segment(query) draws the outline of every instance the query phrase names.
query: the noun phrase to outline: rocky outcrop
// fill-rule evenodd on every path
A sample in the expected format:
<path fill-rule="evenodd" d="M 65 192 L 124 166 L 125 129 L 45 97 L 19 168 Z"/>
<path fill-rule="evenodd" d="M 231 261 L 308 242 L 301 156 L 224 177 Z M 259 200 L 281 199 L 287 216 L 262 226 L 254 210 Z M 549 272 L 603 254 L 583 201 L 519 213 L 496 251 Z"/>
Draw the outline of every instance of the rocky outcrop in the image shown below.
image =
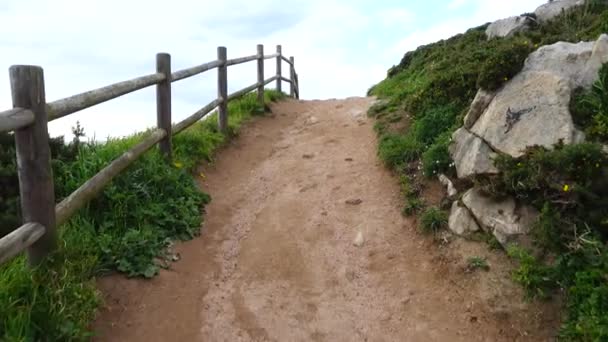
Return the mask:
<path fill-rule="evenodd" d="M 481 139 L 464 128 L 460 128 L 452 134 L 452 142 L 449 148 L 450 155 L 454 161 L 458 178 L 465 178 L 477 174 L 494 174 L 498 172 L 493 163 L 493 159 L 496 155 L 488 145 Z"/>
<path fill-rule="evenodd" d="M 462 198 L 462 202 L 481 226 L 481 229 L 494 235 L 499 242 L 505 247 L 512 243 L 520 243 L 524 235 L 528 233 L 532 225 L 537 218 L 539 214 L 534 208 L 526 206 L 521 207 L 517 206 L 514 200 L 510 198 L 503 200 L 498 200 L 485 196 L 477 189 L 470 189 Z"/>
<path fill-rule="evenodd" d="M 584 134 L 574 126 L 569 108 L 570 97 L 573 90 L 579 87 L 590 87 L 597 78 L 602 64 L 608 62 L 608 36 L 603 34 L 597 42 L 583 42 L 575 44 L 562 42 L 540 48 L 529 56 L 522 71 L 500 89 L 483 112 L 471 127 L 471 132 L 485 141 L 493 150 L 517 157 L 522 155 L 526 147 L 538 145 L 550 148 L 561 141 L 567 144 L 578 143 L 584 140 Z M 466 124 L 470 125 L 476 115 L 470 115 Z"/>
<path fill-rule="evenodd" d="M 543 22 L 550 20 L 557 16 L 561 14 L 565 11 L 573 7 L 583 5 L 585 2 L 585 0 L 554 0 L 556 1 L 551 1 L 537 8 L 534 13 L 536 16 L 538 21 Z"/>
<path fill-rule="evenodd" d="M 457 235 L 462 236 L 466 236 L 471 233 L 476 232 L 481 229 L 468 209 L 462 205 L 458 201 L 454 201 L 452 205 L 451 211 L 448 222 L 448 226 L 451 232 Z"/>
<path fill-rule="evenodd" d="M 515 16 L 495 21 L 486 28 L 486 34 L 489 39 L 500 37 L 507 37 L 519 32 L 529 29 L 534 21 L 533 19 L 527 16 Z"/>

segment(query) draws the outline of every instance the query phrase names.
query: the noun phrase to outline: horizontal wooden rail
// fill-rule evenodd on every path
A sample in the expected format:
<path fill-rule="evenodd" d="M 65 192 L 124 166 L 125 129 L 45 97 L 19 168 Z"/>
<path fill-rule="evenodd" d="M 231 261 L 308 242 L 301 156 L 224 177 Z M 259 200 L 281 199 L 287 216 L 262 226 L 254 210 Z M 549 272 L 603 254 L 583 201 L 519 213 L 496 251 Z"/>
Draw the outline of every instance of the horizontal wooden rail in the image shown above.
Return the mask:
<path fill-rule="evenodd" d="M 34 114 L 31 110 L 20 108 L 15 108 L 0 113 L 0 132 L 7 132 L 20 129 L 30 125 L 34 122 Z"/>
<path fill-rule="evenodd" d="M 287 57 L 281 55 L 281 59 L 290 65 L 294 65 L 293 64 Z"/>
<path fill-rule="evenodd" d="M 114 84 L 108 86 L 93 90 L 52 102 L 47 104 L 48 121 L 54 120 L 93 106 L 124 95 L 162 82 L 165 78 L 164 74 L 156 73 L 153 74 Z"/>
<path fill-rule="evenodd" d="M 267 55 L 264 56 L 264 59 L 270 59 L 275 58 L 280 56 L 280 54 L 276 53 L 275 54 Z"/>
<path fill-rule="evenodd" d="M 118 175 L 136 160 L 144 153 L 165 137 L 166 133 L 164 130 L 156 129 L 152 133 L 112 162 L 87 181 L 71 194 L 57 205 L 55 209 L 56 217 L 56 221 L 58 226 L 64 223 L 78 210 L 84 206 L 94 197 L 102 191 L 112 179 Z"/>
<path fill-rule="evenodd" d="M 270 78 L 265 80 L 263 83 L 264 86 L 277 80 L 277 76 L 274 76 Z"/>
<path fill-rule="evenodd" d="M 228 66 L 240 64 L 252 61 L 257 60 L 259 56 L 257 54 L 255 55 L 239 58 L 231 59 L 226 61 L 226 66 Z"/>
<path fill-rule="evenodd" d="M 188 78 L 204 72 L 210 70 L 217 68 L 221 63 L 217 60 L 210 62 L 201 65 L 178 71 L 172 73 L 172 82 L 174 82 Z"/>
<path fill-rule="evenodd" d="M 220 98 L 213 101 L 204 107 L 187 118 L 178 123 L 173 126 L 172 130 L 172 134 L 175 135 L 179 133 L 185 129 L 189 127 L 201 119 L 207 114 L 217 107 L 220 103 L 221 104 L 224 100 Z"/>
<path fill-rule="evenodd" d="M 47 103 L 44 96 L 45 88 L 42 68 L 35 66 L 14 66 L 10 68 L 11 86 L 14 108 L 0 113 L 0 133 L 14 131 L 17 155 L 22 209 L 25 224 L 4 237 L 0 239 L 0 265 L 27 248 L 30 265 L 36 265 L 57 247 L 57 227 L 67 222 L 77 211 L 85 206 L 114 179 L 146 152 L 157 144 L 166 161 L 170 163 L 172 154 L 172 137 L 193 125 L 217 108 L 218 131 L 226 133 L 229 113 L 227 103 L 257 89 L 257 101 L 264 106 L 264 86 L 276 81 L 276 89 L 281 91 L 281 81 L 291 83 L 290 95 L 299 99 L 299 84 L 292 56 L 289 60 L 283 56 L 280 44 L 273 55 L 264 55 L 263 45 L 257 45 L 257 54 L 228 60 L 226 47 L 219 47 L 217 60 L 171 73 L 171 56 L 167 53 L 159 53 L 156 57 L 156 73 L 113 84 L 55 101 Z M 79 111 L 156 84 L 157 127 L 149 132 L 136 144 L 102 169 L 59 203 L 55 204 L 49 147 L 47 122 L 72 114 Z M 218 69 L 218 98 L 178 123 L 171 125 L 171 84 L 213 69 Z M 257 61 L 257 83 L 227 95 L 227 67 L 252 61 Z M 276 59 L 277 74 L 264 80 L 264 61 L 268 59 Z M 281 65 L 284 60 L 290 65 L 290 79 L 283 77 L 281 73 Z"/>
<path fill-rule="evenodd" d="M 45 227 L 37 223 L 27 223 L 0 239 L 0 264 L 4 263 L 20 253 L 40 239 L 45 233 Z"/>
<path fill-rule="evenodd" d="M 231 101 L 241 97 L 246 94 L 258 88 L 259 85 L 256 81 L 256 83 L 252 85 L 242 89 L 233 93 L 228 96 L 228 101 Z"/>

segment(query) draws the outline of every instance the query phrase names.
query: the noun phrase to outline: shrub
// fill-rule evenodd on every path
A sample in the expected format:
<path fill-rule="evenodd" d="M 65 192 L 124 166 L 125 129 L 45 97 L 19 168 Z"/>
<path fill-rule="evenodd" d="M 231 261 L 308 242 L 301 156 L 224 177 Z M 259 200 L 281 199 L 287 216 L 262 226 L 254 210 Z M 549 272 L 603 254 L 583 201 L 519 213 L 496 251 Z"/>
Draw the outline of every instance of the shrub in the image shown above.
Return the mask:
<path fill-rule="evenodd" d="M 435 176 L 439 174 L 448 172 L 451 168 L 453 162 L 448 150 L 451 142 L 451 132 L 449 131 L 441 135 L 436 140 L 422 155 L 423 172 L 425 176 L 430 177 Z"/>
<path fill-rule="evenodd" d="M 513 273 L 513 279 L 521 284 L 526 289 L 528 298 L 547 298 L 552 290 L 556 288 L 557 284 L 553 279 L 555 275 L 554 269 L 550 267 L 541 264 L 530 254 L 526 250 L 512 245 L 507 251 L 509 256 L 517 261 L 519 264 L 518 268 Z"/>
<path fill-rule="evenodd" d="M 436 233 L 442 229 L 444 229 L 447 227 L 448 219 L 447 214 L 436 207 L 430 207 L 423 212 L 420 218 L 420 227 L 423 232 L 428 233 Z"/>
<path fill-rule="evenodd" d="M 533 43 L 525 38 L 511 39 L 511 41 L 495 40 L 501 43 L 490 44 L 493 52 L 486 58 L 481 66 L 480 73 L 477 82 L 477 87 L 490 91 L 496 90 L 522 70 L 525 60 L 534 49 Z"/>
<path fill-rule="evenodd" d="M 418 158 L 424 146 L 420 142 L 416 141 L 409 136 L 398 135 L 394 134 L 387 134 L 380 138 L 379 145 L 378 154 L 381 160 L 383 160 L 387 166 L 395 168 L 396 167 L 402 165 L 407 162 L 412 161 Z"/>

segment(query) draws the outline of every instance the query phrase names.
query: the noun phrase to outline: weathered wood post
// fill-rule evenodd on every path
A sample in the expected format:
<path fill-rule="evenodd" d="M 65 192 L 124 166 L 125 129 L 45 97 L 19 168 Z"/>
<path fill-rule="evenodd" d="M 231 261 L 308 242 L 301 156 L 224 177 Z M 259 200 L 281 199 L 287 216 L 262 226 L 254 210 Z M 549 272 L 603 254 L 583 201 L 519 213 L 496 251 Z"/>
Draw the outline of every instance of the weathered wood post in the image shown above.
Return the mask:
<path fill-rule="evenodd" d="M 29 265 L 37 265 L 51 252 L 57 248 L 57 237 L 55 213 L 55 202 L 54 187 L 50 153 L 43 70 L 37 66 L 16 65 L 9 69 L 13 106 L 32 110 L 35 118 L 33 125 L 15 131 L 15 140 L 22 214 L 24 223 L 38 223 L 46 227 L 46 233 L 36 242 L 27 249 Z"/>
<path fill-rule="evenodd" d="M 281 79 L 282 73 L 281 69 L 282 63 L 282 49 L 281 45 L 277 45 L 276 50 L 277 55 L 276 60 L 276 74 L 277 78 L 276 89 L 278 92 L 282 92 Z"/>
<path fill-rule="evenodd" d="M 165 75 L 165 80 L 156 85 L 157 115 L 157 127 L 166 131 L 166 136 L 159 143 L 159 149 L 168 162 L 172 160 L 172 124 L 171 113 L 172 109 L 171 100 L 171 56 L 167 53 L 158 53 L 156 56 L 156 71 Z"/>
<path fill-rule="evenodd" d="M 257 47 L 257 53 L 258 57 L 257 64 L 257 80 L 258 84 L 257 95 L 259 104 L 261 108 L 265 108 L 264 93 L 264 48 L 262 44 L 258 44 Z"/>
<path fill-rule="evenodd" d="M 227 51 L 226 47 L 218 47 L 217 52 L 217 57 L 221 64 L 218 68 L 218 97 L 223 99 L 222 103 L 218 107 L 218 127 L 220 132 L 225 133 L 227 132 L 228 122 L 228 113 L 227 106 L 228 102 L 227 81 L 227 67 L 226 63 L 227 57 Z"/>
<path fill-rule="evenodd" d="M 293 56 L 291 56 L 290 59 L 290 78 L 291 82 L 290 87 L 290 96 L 293 98 L 295 98 L 295 88 L 296 84 L 295 77 L 295 66 L 294 62 L 295 60 Z"/>
<path fill-rule="evenodd" d="M 294 72 L 296 87 L 296 99 L 298 99 L 299 101 L 300 95 L 299 82 L 299 78 L 297 72 Z"/>

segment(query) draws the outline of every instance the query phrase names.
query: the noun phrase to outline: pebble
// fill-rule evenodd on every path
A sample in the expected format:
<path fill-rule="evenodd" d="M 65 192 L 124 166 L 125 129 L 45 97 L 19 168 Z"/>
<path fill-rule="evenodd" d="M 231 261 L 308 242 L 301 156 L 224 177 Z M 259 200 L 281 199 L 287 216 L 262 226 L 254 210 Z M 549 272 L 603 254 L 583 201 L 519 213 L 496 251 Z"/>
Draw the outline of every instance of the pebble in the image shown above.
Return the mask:
<path fill-rule="evenodd" d="M 364 239 L 363 234 L 361 231 L 359 231 L 356 236 L 353 242 L 353 245 L 357 247 L 362 247 L 364 243 Z"/>

